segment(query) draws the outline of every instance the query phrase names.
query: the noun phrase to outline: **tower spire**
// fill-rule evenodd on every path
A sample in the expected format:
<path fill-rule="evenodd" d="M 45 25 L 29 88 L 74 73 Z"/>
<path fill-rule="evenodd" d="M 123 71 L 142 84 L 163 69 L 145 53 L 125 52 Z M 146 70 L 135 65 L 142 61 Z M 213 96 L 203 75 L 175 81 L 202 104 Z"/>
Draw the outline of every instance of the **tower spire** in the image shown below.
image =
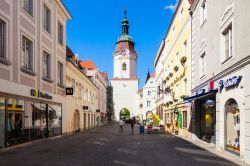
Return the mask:
<path fill-rule="evenodd" d="M 127 35 L 130 33 L 128 31 L 129 27 L 129 23 L 127 19 L 127 11 L 125 6 L 124 11 L 124 17 L 122 21 L 122 35 Z"/>

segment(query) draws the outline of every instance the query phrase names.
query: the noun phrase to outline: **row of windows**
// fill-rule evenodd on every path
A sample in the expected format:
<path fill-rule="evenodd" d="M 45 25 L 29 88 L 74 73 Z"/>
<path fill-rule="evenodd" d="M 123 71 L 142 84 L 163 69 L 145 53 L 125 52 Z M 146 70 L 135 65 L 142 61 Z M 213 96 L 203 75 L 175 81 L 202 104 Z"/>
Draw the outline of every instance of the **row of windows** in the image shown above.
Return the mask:
<path fill-rule="evenodd" d="M 22 53 L 22 67 L 27 69 L 31 71 L 34 71 L 34 61 L 33 46 L 34 48 L 33 42 L 24 36 L 22 36 L 22 48 L 23 46 Z M 44 51 L 43 52 L 42 70 L 42 74 L 43 78 L 45 78 L 51 80 L 52 77 L 51 72 L 52 74 L 51 65 L 52 67 L 51 60 L 51 56 L 48 52 Z M 56 81 L 60 84 L 63 84 L 63 65 L 62 63 L 58 61 L 57 68 L 58 66 L 57 71 L 58 75 L 57 76 L 58 80 Z"/>
<path fill-rule="evenodd" d="M 82 89 L 80 84 L 78 88 L 77 87 L 78 94 L 77 94 L 78 96 L 77 97 L 81 99 L 83 98 L 83 100 L 90 102 L 93 104 L 95 103 L 95 97 L 94 92 L 93 94 L 90 90 L 83 88 Z M 74 93 L 72 94 L 76 95 L 76 81 L 73 77 L 72 82 L 72 87 L 74 91 Z"/>
<path fill-rule="evenodd" d="M 179 65 L 180 63 L 180 57 L 183 57 L 181 56 L 185 57 L 187 56 L 187 40 L 185 40 L 182 47 L 182 55 L 180 55 L 180 53 L 178 50 L 177 52 L 174 59 L 175 59 L 175 65 Z M 171 61 L 166 70 L 165 70 L 168 75 L 171 71 L 172 73 L 172 71 L 174 67 L 174 60 L 171 60 Z M 167 45 L 169 44 L 168 42 Z"/>
<path fill-rule="evenodd" d="M 51 11 L 47 5 L 45 3 L 43 6 L 43 28 L 49 33 L 51 33 Z M 34 6 L 33 4 L 33 0 L 23 0 L 23 9 L 33 17 L 33 10 Z M 62 46 L 63 44 L 63 26 L 58 20 L 58 44 L 59 42 Z"/>
<path fill-rule="evenodd" d="M 224 50 L 224 51 L 221 56 L 222 60 L 221 61 L 222 65 L 224 63 L 233 57 L 233 41 L 232 28 L 232 24 L 228 24 L 230 25 L 222 32 L 221 36 L 223 43 L 222 49 Z M 205 50 L 200 56 L 200 60 L 199 65 L 200 63 L 200 77 L 201 79 L 206 75 L 207 71 L 207 56 Z"/>

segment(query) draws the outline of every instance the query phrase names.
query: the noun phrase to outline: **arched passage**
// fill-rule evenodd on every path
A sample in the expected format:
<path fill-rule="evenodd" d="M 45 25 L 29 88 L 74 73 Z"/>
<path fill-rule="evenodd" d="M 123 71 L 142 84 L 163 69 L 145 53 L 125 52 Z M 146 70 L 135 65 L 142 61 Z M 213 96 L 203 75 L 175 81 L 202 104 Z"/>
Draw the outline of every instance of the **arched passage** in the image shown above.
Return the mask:
<path fill-rule="evenodd" d="M 130 112 L 127 108 L 123 108 L 120 112 L 120 119 L 126 119 L 130 118 Z"/>
<path fill-rule="evenodd" d="M 237 103 L 234 99 L 230 99 L 226 102 L 225 107 L 225 136 L 226 146 L 226 150 L 236 154 L 239 155 L 240 153 L 240 112 L 239 107 Z"/>
<path fill-rule="evenodd" d="M 78 110 L 75 110 L 73 119 L 73 123 L 74 131 L 78 131 L 76 132 L 80 131 L 80 115 Z"/>

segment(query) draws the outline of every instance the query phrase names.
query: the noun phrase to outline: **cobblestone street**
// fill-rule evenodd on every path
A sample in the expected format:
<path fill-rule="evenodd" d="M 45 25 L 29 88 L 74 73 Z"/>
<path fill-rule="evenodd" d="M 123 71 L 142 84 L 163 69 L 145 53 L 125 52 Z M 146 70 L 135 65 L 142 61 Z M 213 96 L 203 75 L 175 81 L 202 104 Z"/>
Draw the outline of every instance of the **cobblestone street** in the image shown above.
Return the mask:
<path fill-rule="evenodd" d="M 0 152 L 0 166 L 12 166 L 16 165 L 31 166 L 29 165 L 40 166 L 62 165 L 69 166 L 90 166 L 94 165 L 103 166 L 109 165 L 120 166 L 160 166 L 189 165 L 198 166 L 205 165 L 210 166 L 223 165 L 237 165 L 233 163 L 217 156 L 186 141 L 172 135 L 152 134 L 139 134 L 139 129 L 137 126 L 134 135 L 131 135 L 130 126 L 125 124 L 124 132 L 120 134 L 118 131 L 118 126 L 114 124 L 94 129 L 83 133 L 79 133 L 72 136 L 61 137 L 34 142 L 24 146 L 8 149 Z"/>

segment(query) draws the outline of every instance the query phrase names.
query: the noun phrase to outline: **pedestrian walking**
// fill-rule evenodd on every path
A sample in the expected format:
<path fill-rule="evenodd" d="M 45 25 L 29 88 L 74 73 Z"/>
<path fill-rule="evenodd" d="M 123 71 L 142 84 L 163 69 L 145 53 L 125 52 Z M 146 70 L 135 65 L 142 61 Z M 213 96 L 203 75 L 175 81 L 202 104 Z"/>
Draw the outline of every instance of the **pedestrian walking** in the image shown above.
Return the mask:
<path fill-rule="evenodd" d="M 119 124 L 119 131 L 120 133 L 123 132 L 123 128 L 124 122 L 122 119 L 120 119 Z"/>
<path fill-rule="evenodd" d="M 135 120 L 133 118 L 131 121 L 131 135 L 135 134 L 134 133 L 134 126 Z"/>

